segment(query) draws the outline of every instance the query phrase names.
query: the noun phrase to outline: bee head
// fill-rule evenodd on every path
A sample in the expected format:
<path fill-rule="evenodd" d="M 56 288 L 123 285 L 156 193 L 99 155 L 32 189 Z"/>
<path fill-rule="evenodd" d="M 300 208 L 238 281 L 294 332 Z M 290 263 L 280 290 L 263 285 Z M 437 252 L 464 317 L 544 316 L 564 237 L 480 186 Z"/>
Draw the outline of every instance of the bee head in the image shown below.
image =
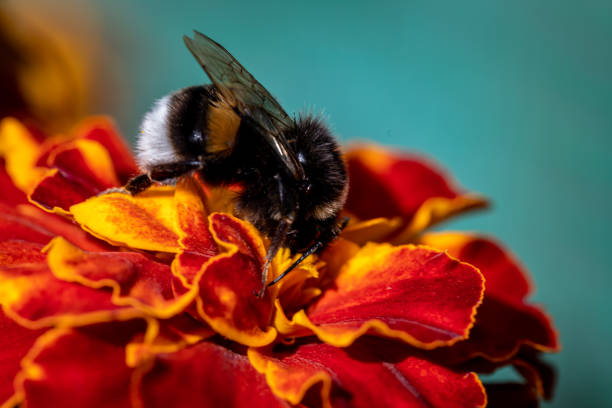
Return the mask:
<path fill-rule="evenodd" d="M 293 126 L 285 130 L 285 137 L 303 169 L 305 177 L 298 182 L 289 175 L 271 166 L 258 166 L 259 175 L 253 181 L 245 184 L 245 189 L 236 202 L 236 210 L 239 215 L 247 219 L 266 235 L 271 236 L 276 233 L 281 220 L 289 220 L 293 223 L 283 244 L 295 251 L 306 248 L 314 239 L 322 239 L 331 235 L 337 224 L 336 219 L 345 202 L 348 189 L 348 182 L 346 169 L 339 147 L 328 129 L 320 119 L 309 116 L 304 116 L 295 121 Z"/>
<path fill-rule="evenodd" d="M 299 196 L 300 208 L 299 217 L 318 221 L 322 221 L 331 217 L 335 219 L 344 204 L 348 190 L 348 184 L 347 173 L 340 149 L 328 128 L 321 119 L 311 116 L 303 116 L 296 120 L 293 127 L 286 130 L 285 134 L 294 150 L 306 176 L 299 190 Z"/>

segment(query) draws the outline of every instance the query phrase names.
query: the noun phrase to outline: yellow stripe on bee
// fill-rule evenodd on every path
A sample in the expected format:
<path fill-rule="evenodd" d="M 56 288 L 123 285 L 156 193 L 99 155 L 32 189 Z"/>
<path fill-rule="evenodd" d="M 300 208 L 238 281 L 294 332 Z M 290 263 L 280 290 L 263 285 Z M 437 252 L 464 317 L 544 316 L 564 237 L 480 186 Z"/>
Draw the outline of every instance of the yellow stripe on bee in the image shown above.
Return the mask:
<path fill-rule="evenodd" d="M 217 153 L 233 149 L 236 139 L 236 135 L 240 125 L 241 119 L 230 106 L 224 103 L 220 102 L 209 107 L 207 121 L 208 139 L 206 149 L 207 153 Z"/>

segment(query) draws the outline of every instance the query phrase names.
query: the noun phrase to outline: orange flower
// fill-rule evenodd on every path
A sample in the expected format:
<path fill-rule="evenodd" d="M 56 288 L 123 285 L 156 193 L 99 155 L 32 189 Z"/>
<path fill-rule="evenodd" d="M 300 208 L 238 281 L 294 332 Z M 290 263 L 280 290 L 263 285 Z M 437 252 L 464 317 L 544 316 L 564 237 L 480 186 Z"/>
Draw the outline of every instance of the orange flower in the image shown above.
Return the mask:
<path fill-rule="evenodd" d="M 359 147 L 346 154 L 351 183 L 345 212 L 352 220 L 342 235 L 319 256 L 312 256 L 261 298 L 254 295 L 260 286 L 267 241 L 252 225 L 231 215 L 231 191 L 206 187 L 198 177 L 185 177 L 175 186 L 155 186 L 137 196 L 103 191 L 121 185 L 139 170 L 109 120 L 94 117 L 76 127 L 71 137 L 36 139 L 14 118 L 0 122 L 1 194 L 0 205 L 0 293 L 3 331 L 0 398 L 9 406 L 179 406 L 429 406 L 444 407 L 485 406 L 489 402 L 520 400 L 528 404 L 551 395 L 551 370 L 537 358 L 539 353 L 559 350 L 558 339 L 547 315 L 525 301 L 531 287 L 524 271 L 502 247 L 487 238 L 457 233 L 424 233 L 425 229 L 459 212 L 487 205 L 480 196 L 462 193 L 436 168 L 419 157 L 395 156 L 378 147 Z M 525 378 L 524 383 L 483 386 L 476 372 L 488 372 L 510 364 Z M 295 258 L 283 249 L 272 262 L 271 277 L 278 276 Z"/>
<path fill-rule="evenodd" d="M 29 126 L 60 132 L 65 131 L 88 112 L 102 110 L 112 101 L 114 106 L 125 97 L 125 87 L 115 86 L 118 81 L 112 70 L 109 46 L 101 41 L 102 29 L 90 2 L 73 1 L 61 3 L 32 0 L 28 1 L 8 1 L 0 3 L 0 112 L 0 118 L 11 116 L 19 118 Z M 111 87 L 114 91 L 112 98 L 107 92 Z"/>

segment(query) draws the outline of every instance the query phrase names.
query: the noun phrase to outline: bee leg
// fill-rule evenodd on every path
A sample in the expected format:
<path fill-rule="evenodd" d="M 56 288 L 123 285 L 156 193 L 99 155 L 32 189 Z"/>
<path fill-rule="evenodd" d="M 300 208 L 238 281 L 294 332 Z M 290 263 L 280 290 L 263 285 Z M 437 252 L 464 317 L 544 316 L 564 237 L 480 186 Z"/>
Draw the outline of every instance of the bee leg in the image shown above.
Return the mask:
<path fill-rule="evenodd" d="M 164 182 L 181 176 L 192 171 L 197 170 L 202 168 L 202 162 L 198 161 L 185 161 L 181 162 L 159 164 L 149 169 L 149 176 L 153 181 Z"/>
<path fill-rule="evenodd" d="M 130 194 L 135 195 L 143 191 L 152 185 L 153 181 L 151 179 L 148 174 L 142 174 L 132 178 L 128 181 L 124 187 Z"/>
<path fill-rule="evenodd" d="M 203 168 L 201 161 L 185 161 L 183 162 L 169 163 L 159 164 L 154 166 L 149 169 L 149 173 L 145 173 L 134 177 L 128 181 L 124 188 L 133 195 L 137 194 L 145 190 L 152 185 L 154 181 L 163 182 L 179 177 L 191 171 Z"/>

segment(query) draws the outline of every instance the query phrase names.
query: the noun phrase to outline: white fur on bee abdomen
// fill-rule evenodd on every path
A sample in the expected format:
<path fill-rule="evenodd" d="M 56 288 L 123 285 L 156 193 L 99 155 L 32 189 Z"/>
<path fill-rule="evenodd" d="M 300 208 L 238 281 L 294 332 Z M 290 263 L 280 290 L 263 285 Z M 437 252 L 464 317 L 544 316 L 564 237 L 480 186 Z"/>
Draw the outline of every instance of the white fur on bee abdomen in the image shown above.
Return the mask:
<path fill-rule="evenodd" d="M 179 157 L 174 148 L 169 137 L 168 123 L 170 95 L 167 95 L 156 102 L 153 107 L 145 116 L 141 124 L 139 137 L 136 146 L 136 156 L 138 164 L 143 172 L 148 172 L 156 165 L 177 162 Z"/>

